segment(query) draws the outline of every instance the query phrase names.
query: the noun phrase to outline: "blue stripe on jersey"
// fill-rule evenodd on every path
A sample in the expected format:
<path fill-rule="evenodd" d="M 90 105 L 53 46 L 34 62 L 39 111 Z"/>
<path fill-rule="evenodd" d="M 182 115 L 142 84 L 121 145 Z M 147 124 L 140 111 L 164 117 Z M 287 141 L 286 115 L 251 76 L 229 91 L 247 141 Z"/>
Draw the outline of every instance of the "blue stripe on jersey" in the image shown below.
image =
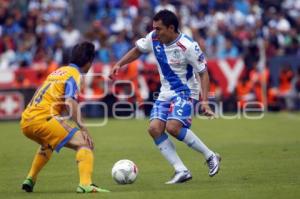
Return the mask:
<path fill-rule="evenodd" d="M 169 64 L 168 65 L 168 61 L 164 48 L 164 46 L 160 44 L 161 43 L 157 40 L 154 40 L 152 36 L 153 49 L 155 56 L 159 64 L 164 77 L 169 82 L 171 89 L 172 90 L 173 90 L 177 93 L 183 91 L 187 91 L 188 93 L 187 92 L 188 96 L 190 94 L 190 90 L 187 85 L 183 84 L 179 77 L 174 73 L 171 68 Z"/>
<path fill-rule="evenodd" d="M 194 42 L 194 40 L 190 37 L 186 35 L 184 35 L 185 38 L 192 42 Z"/>
<path fill-rule="evenodd" d="M 193 69 L 192 65 L 188 64 L 187 66 L 187 70 L 186 79 L 189 80 L 193 75 Z"/>
<path fill-rule="evenodd" d="M 73 77 L 71 77 L 66 81 L 65 86 L 65 98 L 71 98 L 76 99 L 76 96 L 75 95 L 78 90 L 77 85 Z"/>

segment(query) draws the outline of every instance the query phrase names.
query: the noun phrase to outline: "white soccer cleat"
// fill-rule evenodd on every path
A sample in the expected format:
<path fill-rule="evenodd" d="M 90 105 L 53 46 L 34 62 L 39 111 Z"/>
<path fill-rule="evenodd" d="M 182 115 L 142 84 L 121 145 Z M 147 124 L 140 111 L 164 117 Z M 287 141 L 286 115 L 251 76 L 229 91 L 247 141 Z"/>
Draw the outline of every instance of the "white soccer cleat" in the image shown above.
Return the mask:
<path fill-rule="evenodd" d="M 209 176 L 212 177 L 217 174 L 220 168 L 220 166 L 221 156 L 217 153 L 215 153 L 209 157 L 206 161 L 207 164 L 209 169 Z"/>
<path fill-rule="evenodd" d="M 174 175 L 170 181 L 165 182 L 165 184 L 170 184 L 183 183 L 192 179 L 192 175 L 191 175 L 190 171 L 186 170 L 182 171 L 176 171 Z"/>

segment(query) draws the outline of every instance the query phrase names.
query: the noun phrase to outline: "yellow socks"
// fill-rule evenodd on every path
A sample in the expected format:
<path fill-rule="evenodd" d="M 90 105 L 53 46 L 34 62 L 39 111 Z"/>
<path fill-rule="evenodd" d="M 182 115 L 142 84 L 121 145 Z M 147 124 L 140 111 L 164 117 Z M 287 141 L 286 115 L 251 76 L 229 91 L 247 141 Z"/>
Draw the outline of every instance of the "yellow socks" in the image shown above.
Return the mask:
<path fill-rule="evenodd" d="M 93 163 L 94 159 L 92 150 L 88 148 L 82 147 L 77 152 L 76 156 L 76 160 L 78 165 L 80 180 L 80 185 L 90 185 L 92 182 L 91 178 L 93 170 Z"/>
<path fill-rule="evenodd" d="M 92 180 L 91 178 L 93 170 L 93 165 L 94 159 L 92 150 L 88 148 L 82 147 L 77 152 L 76 156 L 76 160 L 78 165 L 80 180 L 80 185 L 88 185 L 92 184 Z M 36 153 L 29 173 L 27 177 L 27 178 L 31 178 L 35 182 L 37 178 L 37 176 L 40 171 L 46 164 L 50 158 L 52 154 L 52 150 L 49 148 L 47 148 L 42 147 L 38 149 L 37 153 Z"/>
<path fill-rule="evenodd" d="M 37 176 L 40 171 L 48 161 L 51 157 L 52 153 L 53 152 L 51 148 L 47 147 L 40 147 L 36 153 L 33 161 L 32 164 L 31 168 L 27 177 L 28 179 L 30 176 L 35 183 Z"/>

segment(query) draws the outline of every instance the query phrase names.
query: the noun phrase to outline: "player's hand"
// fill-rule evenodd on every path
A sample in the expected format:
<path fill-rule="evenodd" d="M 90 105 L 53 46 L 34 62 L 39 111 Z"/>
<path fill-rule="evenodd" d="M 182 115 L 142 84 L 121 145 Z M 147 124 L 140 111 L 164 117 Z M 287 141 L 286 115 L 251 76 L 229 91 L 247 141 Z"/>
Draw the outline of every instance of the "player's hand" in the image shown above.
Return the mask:
<path fill-rule="evenodd" d="M 215 115 L 215 114 L 211 109 L 208 104 L 202 104 L 201 110 L 202 109 L 204 115 L 208 117 L 210 119 L 214 119 L 218 117 Z"/>
<path fill-rule="evenodd" d="M 94 146 L 93 141 L 86 128 L 82 128 L 84 129 L 81 129 L 81 131 L 83 138 L 86 143 L 88 143 L 88 146 L 92 149 L 94 149 Z"/>
<path fill-rule="evenodd" d="M 117 75 L 119 70 L 121 67 L 121 66 L 117 64 L 116 65 L 115 64 L 110 72 L 109 77 L 111 79 L 112 79 Z"/>

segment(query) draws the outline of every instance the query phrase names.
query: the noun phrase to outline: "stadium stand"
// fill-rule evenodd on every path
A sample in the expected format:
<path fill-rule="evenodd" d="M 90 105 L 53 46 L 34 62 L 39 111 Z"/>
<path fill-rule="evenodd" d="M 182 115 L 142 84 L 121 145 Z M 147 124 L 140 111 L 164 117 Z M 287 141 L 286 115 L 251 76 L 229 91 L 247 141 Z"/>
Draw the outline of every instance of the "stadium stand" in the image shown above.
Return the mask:
<path fill-rule="evenodd" d="M 300 38 L 300 0 L 189 0 L 88 0 L 77 3 L 73 0 L 0 0 L 0 92 L 11 90 L 36 89 L 45 76 L 61 65 L 68 63 L 68 55 L 70 50 L 78 41 L 85 40 L 91 41 L 96 45 L 97 51 L 96 62 L 93 71 L 101 74 L 102 78 L 89 78 L 85 85 L 85 93 L 100 95 L 104 80 L 111 88 L 112 83 L 106 78 L 111 65 L 129 50 L 138 38 L 143 36 L 152 29 L 152 17 L 159 9 L 168 9 L 176 12 L 180 19 L 182 31 L 195 39 L 200 45 L 207 57 L 212 84 L 211 93 L 211 98 L 224 103 L 224 110 L 235 111 L 235 105 L 238 101 L 242 107 L 245 101 L 256 101 L 268 106 L 268 110 L 299 110 L 299 86 L 300 50 L 299 46 Z M 135 64 L 122 74 L 122 79 L 134 79 L 135 96 L 133 100 L 140 102 L 153 100 L 153 96 L 159 87 L 158 74 L 155 70 L 155 62 L 152 54 L 144 56 Z M 108 101 L 107 96 L 101 96 L 92 99 Z M 119 88 L 125 92 L 129 89 Z M 138 80 L 136 76 L 143 77 Z"/>

